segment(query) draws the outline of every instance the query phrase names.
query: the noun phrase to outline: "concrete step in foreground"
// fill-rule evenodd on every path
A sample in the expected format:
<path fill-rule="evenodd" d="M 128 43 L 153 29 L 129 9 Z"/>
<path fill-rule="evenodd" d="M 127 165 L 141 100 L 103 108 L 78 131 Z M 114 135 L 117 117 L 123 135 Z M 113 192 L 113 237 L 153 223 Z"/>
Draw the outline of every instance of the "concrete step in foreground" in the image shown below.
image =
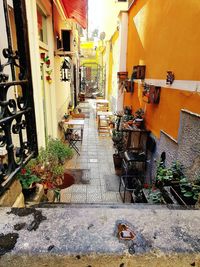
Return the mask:
<path fill-rule="evenodd" d="M 52 266 L 67 267 L 98 267 L 102 266 L 109 267 L 130 267 L 134 266 L 162 267 L 166 266 L 173 267 L 181 267 L 200 266 L 200 214 L 199 210 L 170 210 L 162 206 L 134 205 L 130 204 L 114 205 L 101 205 L 94 204 L 90 205 L 82 204 L 71 205 L 61 204 L 52 204 L 47 207 L 39 208 L 20 209 L 0 208 L 0 216 L 1 220 L 0 227 L 0 251 L 1 255 L 0 260 L 0 266 L 13 267 L 17 266 L 24 267 Z M 130 239 L 126 239 L 127 235 Z"/>

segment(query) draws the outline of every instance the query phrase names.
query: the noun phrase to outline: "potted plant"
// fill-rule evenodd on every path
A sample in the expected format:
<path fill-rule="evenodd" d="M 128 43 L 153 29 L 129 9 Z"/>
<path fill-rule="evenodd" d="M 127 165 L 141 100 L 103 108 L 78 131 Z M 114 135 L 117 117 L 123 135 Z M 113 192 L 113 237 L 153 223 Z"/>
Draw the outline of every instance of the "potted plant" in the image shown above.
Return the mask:
<path fill-rule="evenodd" d="M 137 110 L 136 111 L 134 115 L 134 122 L 137 127 L 141 127 L 143 125 L 144 117 L 144 110 L 141 108 L 140 108 Z"/>
<path fill-rule="evenodd" d="M 125 106 L 124 109 L 124 114 L 127 115 L 131 115 L 132 113 L 132 107 L 128 106 Z"/>
<path fill-rule="evenodd" d="M 184 171 L 183 173 L 184 167 L 179 161 L 174 161 L 172 164 L 172 166 L 170 168 L 172 172 L 173 178 L 174 183 L 175 181 L 179 182 L 184 176 Z"/>
<path fill-rule="evenodd" d="M 158 188 L 162 188 L 165 185 L 170 185 L 173 178 L 173 174 L 172 170 L 165 167 L 161 161 L 159 161 L 158 164 L 156 172 L 156 185 Z"/>
<path fill-rule="evenodd" d="M 120 131 L 115 130 L 117 129 L 113 129 L 112 134 L 112 139 L 115 150 L 115 153 L 113 154 L 113 158 L 115 169 L 120 169 L 122 164 L 122 154 L 124 145 L 123 142 L 123 133 Z"/>
<path fill-rule="evenodd" d="M 60 140 L 58 139 L 48 138 L 46 148 L 41 148 L 39 152 L 39 156 L 35 159 L 33 159 L 28 163 L 28 167 L 29 167 L 33 175 L 34 175 L 41 178 L 41 182 L 43 185 L 46 193 L 49 189 L 55 189 L 62 184 L 63 179 L 65 170 L 64 169 L 64 164 L 66 160 L 72 157 L 73 153 L 71 148 L 70 148 Z"/>
<path fill-rule="evenodd" d="M 30 167 L 26 167 L 22 169 L 21 170 L 21 171 L 17 176 L 20 182 L 22 187 L 22 191 L 25 197 L 29 197 L 27 196 L 31 195 L 36 192 L 36 183 L 42 182 L 41 181 L 41 179 L 39 177 L 32 173 L 32 171 L 28 168 Z"/>
<path fill-rule="evenodd" d="M 170 186 L 175 184 L 179 184 L 181 179 L 184 177 L 183 168 L 183 166 L 180 162 L 176 161 L 175 160 L 169 168 L 167 168 L 164 166 L 162 161 L 161 160 L 158 164 L 156 172 L 156 184 L 159 188 L 165 186 Z"/>

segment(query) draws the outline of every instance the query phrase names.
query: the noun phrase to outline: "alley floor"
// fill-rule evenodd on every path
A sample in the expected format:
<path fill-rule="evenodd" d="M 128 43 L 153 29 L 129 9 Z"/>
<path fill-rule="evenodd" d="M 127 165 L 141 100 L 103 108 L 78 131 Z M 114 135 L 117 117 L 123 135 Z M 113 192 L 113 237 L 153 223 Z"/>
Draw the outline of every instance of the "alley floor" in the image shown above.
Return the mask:
<path fill-rule="evenodd" d="M 86 115 L 84 127 L 83 138 L 82 144 L 79 144 L 80 154 L 75 153 L 72 159 L 67 162 L 66 169 L 69 170 L 80 170 L 85 171 L 88 179 L 88 183 L 84 184 L 75 184 L 65 189 L 61 190 L 61 202 L 70 203 L 122 203 L 121 198 L 118 192 L 119 177 L 115 175 L 115 171 L 112 156 L 114 151 L 112 142 L 111 138 L 108 133 L 99 135 L 97 129 L 97 125 L 95 111 L 95 104 L 94 100 L 88 100 L 79 104 L 79 106 Z"/>

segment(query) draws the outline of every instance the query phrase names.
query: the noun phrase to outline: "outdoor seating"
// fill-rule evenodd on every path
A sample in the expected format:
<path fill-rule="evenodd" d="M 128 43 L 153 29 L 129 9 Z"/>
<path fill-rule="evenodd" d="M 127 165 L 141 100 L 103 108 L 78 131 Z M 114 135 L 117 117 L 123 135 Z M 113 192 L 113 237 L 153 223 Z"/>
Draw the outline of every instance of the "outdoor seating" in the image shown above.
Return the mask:
<path fill-rule="evenodd" d="M 69 128 L 67 128 L 64 133 L 65 139 L 65 141 L 68 141 L 69 145 L 69 147 L 74 149 L 77 154 L 80 155 L 78 145 L 77 147 L 77 142 L 82 140 L 80 138 L 80 137 L 77 131 L 77 130 Z"/>
<path fill-rule="evenodd" d="M 77 142 L 81 142 L 82 144 L 83 137 L 84 119 L 71 119 L 67 121 L 61 121 L 59 124 L 59 125 L 62 130 L 64 134 L 64 140 L 68 142 L 70 147 L 74 149 L 77 154 L 80 155 L 78 145 L 77 147 Z"/>
<path fill-rule="evenodd" d="M 128 136 L 127 145 L 128 146 L 126 151 L 124 152 L 124 156 L 122 162 L 123 171 L 123 175 L 120 177 L 119 192 L 122 198 L 123 202 L 125 202 L 126 194 L 126 192 L 133 192 L 133 190 L 137 188 L 137 186 L 143 182 L 145 174 L 146 168 L 147 156 L 146 149 L 147 139 L 149 132 L 144 130 L 139 130 L 135 131 L 129 132 Z M 122 193 L 123 190 L 123 195 Z"/>
<path fill-rule="evenodd" d="M 106 132 L 110 134 L 110 128 L 109 124 L 110 120 L 110 115 L 111 117 L 113 113 L 111 112 L 98 111 L 97 114 L 97 120 L 98 132 L 101 133 L 106 133 Z"/>
<path fill-rule="evenodd" d="M 99 111 L 105 112 L 108 112 L 109 110 L 109 104 L 108 100 L 103 99 L 100 99 L 96 100 L 96 116 Z"/>

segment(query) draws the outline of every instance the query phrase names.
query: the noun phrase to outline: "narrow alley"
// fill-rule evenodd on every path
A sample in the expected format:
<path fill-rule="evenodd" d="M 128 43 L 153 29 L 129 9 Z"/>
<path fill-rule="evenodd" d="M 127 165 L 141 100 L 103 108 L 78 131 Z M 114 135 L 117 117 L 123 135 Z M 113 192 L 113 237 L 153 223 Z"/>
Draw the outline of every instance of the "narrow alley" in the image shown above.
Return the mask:
<path fill-rule="evenodd" d="M 84 125 L 83 140 L 82 144 L 79 144 L 80 154 L 79 156 L 75 151 L 73 158 L 67 162 L 66 169 L 68 170 L 72 169 L 81 170 L 86 177 L 86 184 L 74 184 L 68 188 L 61 190 L 61 202 L 74 203 L 122 203 L 121 198 L 119 194 L 119 176 L 115 175 L 115 171 L 112 156 L 114 151 L 113 147 L 113 143 L 111 137 L 108 133 L 103 134 L 99 134 L 97 128 L 96 112 L 95 101 L 91 99 L 86 100 L 88 101 L 78 104 L 81 111 L 86 114 L 85 122 Z"/>
<path fill-rule="evenodd" d="M 0 0 L 0 174 L 0 267 L 101 267 L 179 267 L 200 266 L 200 82 L 200 55 L 199 51 L 200 37 L 200 0 L 13 0 Z"/>

